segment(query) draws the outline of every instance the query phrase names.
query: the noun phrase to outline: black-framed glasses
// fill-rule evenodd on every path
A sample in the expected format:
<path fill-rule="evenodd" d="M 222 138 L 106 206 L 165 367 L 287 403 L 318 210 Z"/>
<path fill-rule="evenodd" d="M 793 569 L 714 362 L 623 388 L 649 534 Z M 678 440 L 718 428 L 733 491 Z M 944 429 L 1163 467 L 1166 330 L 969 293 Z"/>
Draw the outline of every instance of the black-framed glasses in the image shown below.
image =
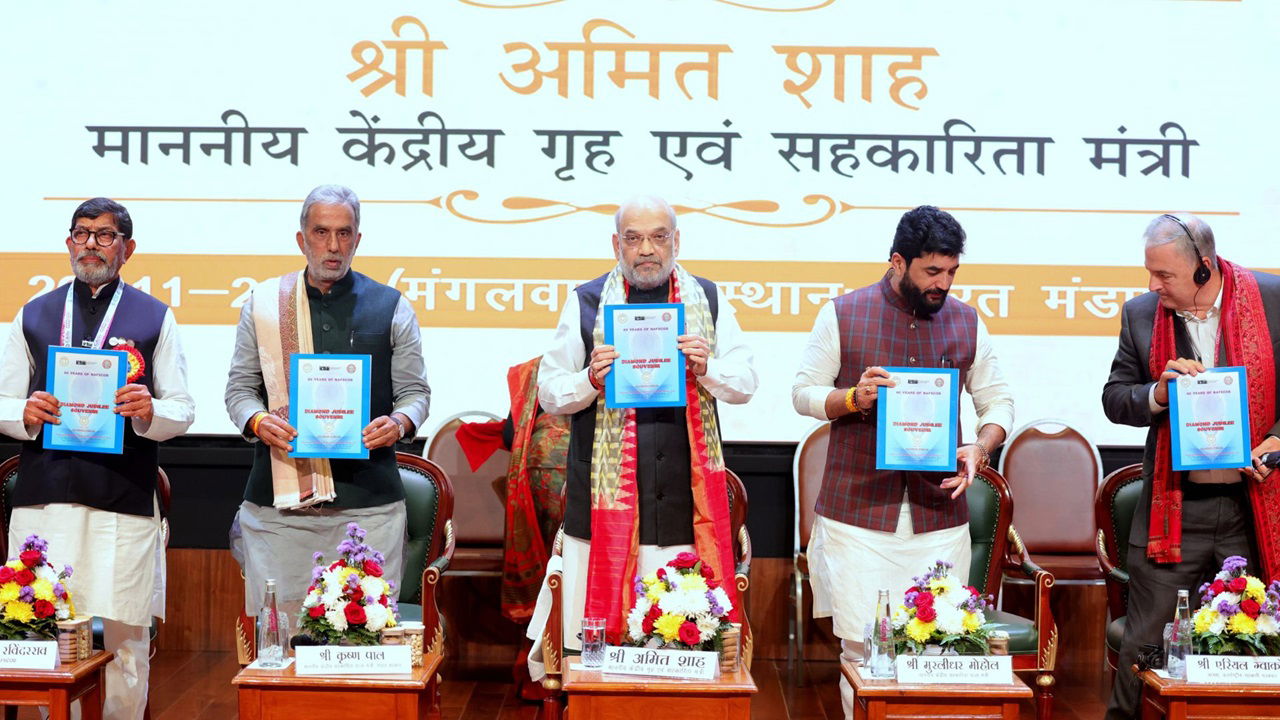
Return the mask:
<path fill-rule="evenodd" d="M 674 234 L 670 232 L 661 232 L 652 235 L 632 234 L 626 234 L 621 238 L 624 245 L 630 248 L 635 248 L 641 246 L 646 239 L 654 246 L 660 248 L 665 247 L 671 243 Z"/>
<path fill-rule="evenodd" d="M 109 229 L 100 229 L 95 231 L 81 227 L 74 227 L 70 229 L 70 235 L 73 242 L 78 245 L 83 245 L 87 243 L 90 236 L 94 237 L 98 246 L 103 247 L 108 247 L 114 244 L 117 239 L 123 239 L 125 234 L 115 230 Z"/>

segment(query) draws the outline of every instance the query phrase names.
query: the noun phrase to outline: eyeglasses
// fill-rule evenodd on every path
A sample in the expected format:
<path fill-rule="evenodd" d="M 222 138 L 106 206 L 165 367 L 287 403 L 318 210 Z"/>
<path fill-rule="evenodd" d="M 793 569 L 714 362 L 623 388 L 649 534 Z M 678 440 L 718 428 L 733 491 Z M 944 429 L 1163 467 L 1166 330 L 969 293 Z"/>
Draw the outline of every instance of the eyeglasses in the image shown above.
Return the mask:
<path fill-rule="evenodd" d="M 622 236 L 621 240 L 626 247 L 631 248 L 636 248 L 641 246 L 646 239 L 655 247 L 659 248 L 663 248 L 667 246 L 671 243 L 673 236 L 672 232 L 662 232 L 652 235 L 629 234 Z"/>
<path fill-rule="evenodd" d="M 116 240 L 124 238 L 124 233 L 109 229 L 101 229 L 94 231 L 81 227 L 75 227 L 70 230 L 71 237 L 74 244 L 83 245 L 87 243 L 90 236 L 94 237 L 98 246 L 103 247 L 108 247 L 114 244 Z"/>

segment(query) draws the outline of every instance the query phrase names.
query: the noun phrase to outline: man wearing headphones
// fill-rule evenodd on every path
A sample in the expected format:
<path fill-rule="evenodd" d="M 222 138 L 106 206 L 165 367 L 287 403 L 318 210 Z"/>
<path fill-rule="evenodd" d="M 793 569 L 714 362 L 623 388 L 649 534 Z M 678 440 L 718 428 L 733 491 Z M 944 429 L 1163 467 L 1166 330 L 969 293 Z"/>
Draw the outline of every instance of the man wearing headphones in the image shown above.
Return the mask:
<path fill-rule="evenodd" d="M 1280 572 L 1280 519 L 1273 517 L 1280 490 L 1277 480 L 1262 482 L 1269 471 L 1257 461 L 1261 454 L 1280 449 L 1280 425 L 1277 421 L 1276 341 L 1280 339 L 1280 276 L 1249 270 L 1217 256 L 1212 229 L 1197 216 L 1164 214 L 1154 219 L 1145 230 L 1145 265 L 1151 291 L 1124 304 L 1118 350 L 1102 395 L 1104 411 L 1112 422 L 1149 428 L 1143 460 L 1142 490 L 1128 540 L 1129 597 L 1124 636 L 1107 719 L 1137 717 L 1141 682 L 1130 670 L 1145 645 L 1161 646 L 1163 626 L 1173 618 L 1178 589 L 1196 590 L 1219 570 L 1227 557 L 1237 555 L 1250 559 L 1250 571 L 1268 581 Z M 1246 367 L 1253 467 L 1183 472 L 1172 471 L 1168 380 L 1205 371 L 1216 366 Z"/>

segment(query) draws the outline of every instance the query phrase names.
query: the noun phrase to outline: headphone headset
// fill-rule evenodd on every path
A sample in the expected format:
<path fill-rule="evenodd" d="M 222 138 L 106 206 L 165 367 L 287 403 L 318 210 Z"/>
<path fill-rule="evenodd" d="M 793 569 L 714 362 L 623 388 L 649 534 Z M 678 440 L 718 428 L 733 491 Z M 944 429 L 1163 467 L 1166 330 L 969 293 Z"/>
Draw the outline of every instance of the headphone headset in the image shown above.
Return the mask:
<path fill-rule="evenodd" d="M 1193 275 L 1193 282 L 1198 286 L 1203 286 L 1208 282 L 1211 276 L 1211 272 L 1209 266 L 1204 262 L 1204 257 L 1200 251 L 1194 237 L 1185 223 L 1174 215 L 1170 214 L 1163 214 L 1162 217 L 1173 221 L 1182 229 L 1190 241 L 1196 254 L 1197 262 L 1198 266 Z"/>

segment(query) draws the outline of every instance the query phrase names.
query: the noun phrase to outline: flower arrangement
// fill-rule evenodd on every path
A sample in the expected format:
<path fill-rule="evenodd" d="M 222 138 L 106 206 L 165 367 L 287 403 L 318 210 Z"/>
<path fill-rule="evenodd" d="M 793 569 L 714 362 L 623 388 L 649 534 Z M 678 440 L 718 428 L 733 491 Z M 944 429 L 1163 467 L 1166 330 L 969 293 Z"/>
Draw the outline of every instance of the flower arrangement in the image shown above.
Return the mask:
<path fill-rule="evenodd" d="M 913 578 L 914 584 L 906 590 L 903 603 L 893 611 L 891 622 L 893 628 L 896 652 L 902 654 L 923 654 L 927 645 L 936 645 L 964 654 L 986 654 L 990 627 L 986 622 L 984 611 L 992 609 L 990 598 L 982 596 L 976 588 L 963 585 L 948 573 L 954 567 L 952 563 L 939 560 L 926 574 Z"/>
<path fill-rule="evenodd" d="M 73 575 L 71 566 L 65 566 L 58 572 L 47 558 L 48 543 L 35 534 L 27 537 L 21 546 L 18 557 L 0 566 L 0 639 L 11 640 L 24 639 L 29 634 L 51 639 L 56 638 L 56 621 L 74 619 L 75 610 L 70 591 L 66 588 L 66 581 Z"/>
<path fill-rule="evenodd" d="M 1267 587 L 1256 577 L 1246 574 L 1247 560 L 1239 556 L 1231 556 L 1225 560 L 1221 571 L 1210 581 L 1200 587 L 1201 606 L 1193 616 L 1192 642 L 1195 651 L 1210 654 L 1263 655 L 1280 655 L 1280 581 L 1274 581 Z"/>
<path fill-rule="evenodd" d="M 648 576 L 635 578 L 636 601 L 627 618 L 627 641 L 637 646 L 695 650 L 719 650 L 723 633 L 731 627 L 728 618 L 733 606 L 727 594 L 713 578 L 713 570 L 694 553 L 682 552 L 669 563 Z"/>
<path fill-rule="evenodd" d="M 326 566 L 322 553 L 315 552 L 311 584 L 302 605 L 301 628 L 320 644 L 351 644 L 366 645 L 379 644 L 382 629 L 396 626 L 398 617 L 396 602 L 391 595 L 395 584 L 382 579 L 384 556 L 364 543 L 366 532 L 355 523 L 348 523 L 347 536 L 337 547 L 340 558 Z"/>

